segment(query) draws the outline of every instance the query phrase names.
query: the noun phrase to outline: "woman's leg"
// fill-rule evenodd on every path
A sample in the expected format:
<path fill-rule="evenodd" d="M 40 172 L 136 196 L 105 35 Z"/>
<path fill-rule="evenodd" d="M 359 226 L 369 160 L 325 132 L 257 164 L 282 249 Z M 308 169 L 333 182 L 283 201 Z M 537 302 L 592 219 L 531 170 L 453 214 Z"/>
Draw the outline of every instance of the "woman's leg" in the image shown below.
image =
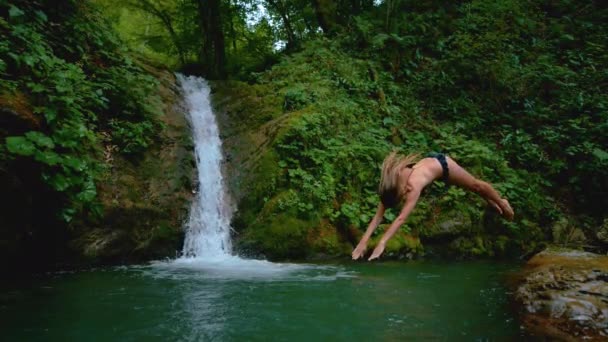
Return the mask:
<path fill-rule="evenodd" d="M 449 173 L 449 181 L 450 183 L 474 192 L 482 197 L 502 214 L 506 219 L 511 220 L 513 219 L 514 213 L 509 203 L 506 199 L 501 198 L 497 191 L 488 183 L 474 177 L 452 159 L 448 157 L 446 157 L 448 163 Z"/>

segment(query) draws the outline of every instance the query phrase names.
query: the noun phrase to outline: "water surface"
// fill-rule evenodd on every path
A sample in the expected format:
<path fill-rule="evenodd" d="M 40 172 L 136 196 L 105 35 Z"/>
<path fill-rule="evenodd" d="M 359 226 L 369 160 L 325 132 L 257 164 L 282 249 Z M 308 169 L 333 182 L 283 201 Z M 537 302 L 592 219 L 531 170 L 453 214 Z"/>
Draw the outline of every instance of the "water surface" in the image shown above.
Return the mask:
<path fill-rule="evenodd" d="M 173 341 L 247 341 L 374 340 L 380 341 L 425 340 L 513 340 L 522 336 L 519 326 L 507 308 L 507 293 L 502 284 L 506 274 L 515 269 L 515 265 L 486 262 L 461 262 L 457 263 L 419 262 L 353 263 L 324 265 L 280 264 L 228 257 L 216 260 L 184 259 L 141 266 L 108 268 L 70 273 L 53 273 L 30 280 L 26 283 L 7 285 L 0 289 L 0 340 L 16 341 L 59 340 L 125 341 L 146 340 Z"/>

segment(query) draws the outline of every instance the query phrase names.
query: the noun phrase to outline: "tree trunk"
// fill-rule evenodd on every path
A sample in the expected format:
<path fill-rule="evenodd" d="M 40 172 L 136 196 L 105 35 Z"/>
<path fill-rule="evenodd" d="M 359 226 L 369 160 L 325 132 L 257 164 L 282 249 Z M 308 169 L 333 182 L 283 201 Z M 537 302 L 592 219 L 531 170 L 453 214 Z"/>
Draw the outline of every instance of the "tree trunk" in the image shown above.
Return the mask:
<path fill-rule="evenodd" d="M 390 19 L 391 7 L 392 1 L 390 0 L 386 0 L 385 2 L 386 10 L 385 29 L 385 30 L 388 34 L 389 31 L 390 25 Z"/>
<path fill-rule="evenodd" d="M 148 0 L 137 0 L 127 3 L 131 6 L 147 13 L 156 17 L 163 25 L 169 34 L 171 40 L 175 47 L 177 51 L 179 56 L 180 62 L 183 66 L 185 63 L 185 55 L 184 50 L 174 29 L 172 21 L 170 14 L 157 7 L 151 2 Z M 146 35 L 149 29 L 149 24 L 146 28 Z"/>
<path fill-rule="evenodd" d="M 337 3 L 333 0 L 312 0 L 313 7 L 319 24 L 325 34 L 330 34 L 334 32 L 337 25 L 336 20 Z"/>
<path fill-rule="evenodd" d="M 385 30 L 387 33 L 391 33 L 392 31 L 394 21 L 395 11 L 400 5 L 398 0 L 386 0 L 386 15 Z"/>
<path fill-rule="evenodd" d="M 221 0 L 198 0 L 198 5 L 200 25 L 201 32 L 203 39 L 199 61 L 205 65 L 206 76 L 210 78 L 225 78 L 225 43 L 221 18 L 220 3 Z"/>
<path fill-rule="evenodd" d="M 288 42 L 287 43 L 287 48 L 289 49 L 295 47 L 297 43 L 297 40 L 293 29 L 291 25 L 291 21 L 289 19 L 285 5 L 282 0 L 267 0 L 269 5 L 275 8 L 281 17 L 283 21 L 285 30 L 286 30 Z"/>
<path fill-rule="evenodd" d="M 181 65 L 185 65 L 186 61 L 185 60 L 185 56 L 184 51 L 179 40 L 178 36 L 174 30 L 170 16 L 165 13 L 161 19 L 163 22 L 178 52 Z"/>
<path fill-rule="evenodd" d="M 232 42 L 233 52 L 236 53 L 237 49 L 237 42 L 236 44 L 237 39 L 236 32 L 234 28 L 234 21 L 235 13 L 234 8 L 232 4 L 232 0 L 229 1 L 230 15 L 230 31 Z"/>

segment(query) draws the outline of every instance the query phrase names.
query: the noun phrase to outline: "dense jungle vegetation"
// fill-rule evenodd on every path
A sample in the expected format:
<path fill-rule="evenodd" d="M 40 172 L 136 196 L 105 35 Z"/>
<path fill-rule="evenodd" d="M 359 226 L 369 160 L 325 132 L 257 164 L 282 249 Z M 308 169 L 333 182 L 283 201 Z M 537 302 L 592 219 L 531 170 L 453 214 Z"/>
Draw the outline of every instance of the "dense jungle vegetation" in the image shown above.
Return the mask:
<path fill-rule="evenodd" d="M 248 169 L 233 186 L 240 210 L 234 222 L 242 249 L 276 258 L 301 258 L 314 254 L 347 255 L 379 203 L 376 191 L 381 161 L 389 151 L 444 151 L 476 175 L 493 183 L 515 208 L 516 220 L 510 223 L 499 220 L 474 196 L 454 187 L 432 186 L 389 249 L 389 253 L 420 252 L 420 238 L 448 243 L 456 254 L 470 256 L 526 253 L 546 241 L 605 249 L 608 238 L 605 209 L 608 204 L 607 84 L 608 7 L 599 1 L 539 0 L 480 1 L 338 0 L 189 0 L 5 1 L 0 1 L 0 80 L 0 161 L 2 248 L 11 249 L 13 236 L 61 236 L 66 227 L 104 215 L 96 191 L 107 172 L 108 148 L 136 162 L 164 128 L 158 117 L 157 81 L 145 70 L 147 64 L 212 78 L 217 106 L 231 121 L 227 135 L 264 136 L 251 144 L 259 147 L 247 162 Z M 439 233 L 447 225 L 463 227 L 446 241 Z M 243 151 L 228 151 L 239 162 Z"/>

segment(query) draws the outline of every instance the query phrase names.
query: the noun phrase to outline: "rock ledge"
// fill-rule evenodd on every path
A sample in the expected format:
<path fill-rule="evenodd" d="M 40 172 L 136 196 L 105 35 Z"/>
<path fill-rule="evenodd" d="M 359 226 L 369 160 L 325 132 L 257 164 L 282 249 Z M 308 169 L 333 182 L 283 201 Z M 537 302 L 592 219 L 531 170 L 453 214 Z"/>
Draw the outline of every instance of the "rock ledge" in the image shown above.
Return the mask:
<path fill-rule="evenodd" d="M 535 255 L 525 266 L 523 272 L 516 277 L 516 289 L 514 293 L 514 299 L 521 309 L 522 321 L 525 328 L 533 334 L 554 339 L 565 340 L 586 340 L 593 341 L 608 340 L 608 256 L 572 250 L 554 250 L 550 249 Z"/>

